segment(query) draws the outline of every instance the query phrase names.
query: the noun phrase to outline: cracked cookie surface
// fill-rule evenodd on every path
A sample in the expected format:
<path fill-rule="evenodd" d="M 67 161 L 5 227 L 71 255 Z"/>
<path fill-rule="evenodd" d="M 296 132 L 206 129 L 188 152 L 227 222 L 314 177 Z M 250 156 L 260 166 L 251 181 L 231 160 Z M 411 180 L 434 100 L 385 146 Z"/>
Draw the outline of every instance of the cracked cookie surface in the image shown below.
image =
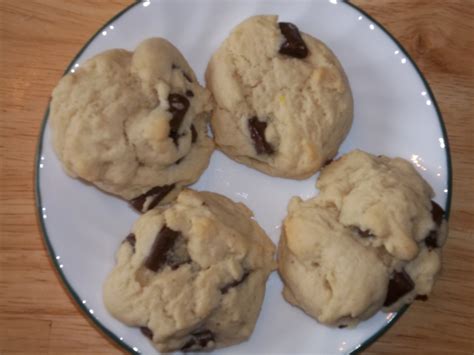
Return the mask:
<path fill-rule="evenodd" d="M 215 97 L 216 105 L 211 118 L 211 122 L 216 144 L 222 151 L 233 159 L 270 175 L 301 179 L 311 176 L 328 160 L 335 156 L 352 123 L 353 108 L 352 95 L 346 75 L 337 59 L 327 46 L 320 41 L 298 30 L 292 23 L 277 23 L 277 16 L 254 16 L 238 25 L 211 58 L 206 73 L 206 84 Z"/>
<path fill-rule="evenodd" d="M 141 328 L 144 335 L 150 338 L 159 351 L 182 351 L 209 350 L 242 342 L 250 336 L 254 328 L 264 296 L 266 280 L 275 267 L 274 254 L 275 247 L 265 233 L 252 218 L 252 212 L 242 204 L 236 203 L 218 194 L 185 189 L 178 196 L 176 201 L 167 208 L 159 207 L 146 213 L 137 220 L 130 235 L 124 240 L 117 253 L 116 265 L 104 283 L 104 302 L 110 313 L 125 324 Z"/>
<path fill-rule="evenodd" d="M 207 136 L 207 124 L 212 106 L 212 98 L 208 91 L 199 85 L 194 73 L 183 56 L 171 43 L 161 38 L 153 38 L 143 41 L 133 52 L 117 49 L 106 51 L 88 60 L 77 69 L 63 77 L 53 92 L 50 115 L 54 148 L 67 173 L 74 177 L 79 177 L 110 193 L 118 195 L 132 202 L 133 206 L 142 211 L 173 199 L 184 185 L 190 184 L 197 180 L 208 164 L 213 148 L 212 140 Z"/>
<path fill-rule="evenodd" d="M 341 326 L 353 325 L 371 316 L 378 310 L 393 311 L 416 299 L 426 299 L 431 290 L 441 268 L 441 248 L 447 236 L 447 225 L 443 211 L 432 199 L 433 193 L 432 189 L 409 162 L 400 158 L 377 157 L 357 150 L 347 154 L 324 168 L 317 183 L 321 194 L 304 202 L 299 198 L 294 198 L 290 201 L 281 236 L 278 253 L 278 267 L 285 285 L 283 295 L 288 302 L 301 308 L 307 313 L 322 323 Z"/>

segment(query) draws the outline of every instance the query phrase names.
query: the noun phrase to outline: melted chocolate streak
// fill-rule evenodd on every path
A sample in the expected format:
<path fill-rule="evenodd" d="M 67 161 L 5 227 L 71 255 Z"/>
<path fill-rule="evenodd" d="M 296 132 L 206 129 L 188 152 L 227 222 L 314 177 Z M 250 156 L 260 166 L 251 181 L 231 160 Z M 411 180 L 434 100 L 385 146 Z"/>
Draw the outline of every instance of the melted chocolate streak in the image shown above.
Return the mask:
<path fill-rule="evenodd" d="M 239 285 L 244 282 L 247 277 L 249 276 L 249 271 L 245 272 L 240 280 L 237 280 L 230 283 L 226 285 L 221 289 L 221 293 L 224 294 L 226 294 L 230 289 Z"/>
<path fill-rule="evenodd" d="M 207 330 L 203 330 L 203 331 L 196 332 L 190 335 L 193 337 L 181 348 L 182 351 L 195 350 L 201 349 L 205 348 L 208 344 L 208 343 L 212 341 L 213 343 L 215 340 L 214 335 L 211 331 Z"/>
<path fill-rule="evenodd" d="M 156 186 L 145 193 L 129 201 L 133 207 L 140 212 L 146 212 L 143 210 L 147 197 L 153 197 L 153 199 L 149 205 L 147 210 L 153 209 L 157 205 L 165 198 L 168 193 L 174 189 L 175 185 L 171 183 L 171 185 Z"/>
<path fill-rule="evenodd" d="M 445 217 L 445 212 L 436 202 L 432 201 L 432 209 L 431 211 L 433 220 L 436 224 L 436 228 L 430 232 L 424 241 L 427 248 L 431 250 L 435 248 L 439 247 L 438 242 L 438 237 L 439 229 Z"/>
<path fill-rule="evenodd" d="M 176 145 L 178 140 L 179 136 L 178 131 L 181 125 L 187 111 L 190 105 L 189 100 L 185 96 L 178 94 L 170 94 L 168 97 L 169 107 L 168 111 L 172 114 L 172 118 L 169 123 L 170 127 L 170 131 L 169 135 L 173 140 Z"/>

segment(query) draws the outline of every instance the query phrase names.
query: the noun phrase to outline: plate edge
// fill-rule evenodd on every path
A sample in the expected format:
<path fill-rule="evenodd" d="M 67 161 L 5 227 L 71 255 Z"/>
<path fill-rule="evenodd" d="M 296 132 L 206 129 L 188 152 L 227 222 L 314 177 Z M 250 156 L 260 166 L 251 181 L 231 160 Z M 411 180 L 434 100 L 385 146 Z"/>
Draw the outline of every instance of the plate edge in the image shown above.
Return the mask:
<path fill-rule="evenodd" d="M 80 310 L 83 316 L 89 321 L 91 321 L 94 327 L 101 332 L 116 345 L 130 353 L 140 353 L 120 339 L 116 335 L 89 313 L 89 309 L 83 304 L 81 299 L 64 274 L 55 255 L 54 248 L 50 242 L 46 228 L 42 216 L 42 200 L 39 186 L 40 184 L 39 169 L 46 125 L 48 120 L 50 109 L 50 101 L 49 99 L 40 127 L 34 162 L 34 189 L 36 213 L 36 218 L 39 225 L 42 236 L 43 242 L 49 255 L 49 258 L 53 265 L 57 275 L 63 285 L 66 289 L 68 297 L 72 298 Z M 67 74 L 73 67 L 76 61 L 88 47 L 101 33 L 104 29 L 142 1 L 140 0 L 134 0 L 132 3 L 116 14 L 101 26 L 86 42 L 77 53 L 64 71 L 63 76 Z"/>
<path fill-rule="evenodd" d="M 447 171 L 447 187 L 448 191 L 446 199 L 445 209 L 446 219 L 449 220 L 451 211 L 452 191 L 452 179 L 453 175 L 450 148 L 447 131 L 444 121 L 435 96 L 427 80 L 411 56 L 401 43 L 379 22 L 365 11 L 356 5 L 351 3 L 350 0 L 343 0 L 341 3 L 348 5 L 363 15 L 370 20 L 382 30 L 398 47 L 402 51 L 421 79 L 426 89 L 432 100 L 438 119 L 441 129 L 445 146 L 445 152 Z M 408 304 L 403 306 L 389 322 L 384 326 L 349 353 L 351 355 L 358 354 L 370 346 L 390 329 L 407 310 L 411 306 Z"/>
<path fill-rule="evenodd" d="M 41 193 L 39 187 L 40 182 L 39 173 L 39 168 L 43 143 L 43 137 L 50 110 L 50 102 L 48 102 L 47 108 L 43 117 L 40 128 L 34 163 L 35 167 L 34 179 L 36 215 L 44 243 L 56 272 L 69 294 L 79 307 L 84 316 L 91 321 L 96 328 L 112 340 L 119 346 L 131 353 L 139 353 L 120 339 L 94 317 L 89 314 L 89 310 L 83 305 L 80 298 L 63 273 L 55 256 L 54 249 L 50 242 L 42 216 L 42 204 Z M 447 170 L 447 185 L 448 190 L 445 208 L 446 214 L 446 218 L 449 219 L 451 211 L 452 193 L 452 181 L 453 175 L 449 141 L 446 127 L 436 99 L 432 90 L 427 80 L 411 56 L 397 39 L 382 25 L 370 15 L 362 9 L 347 0 L 343 0 L 340 4 L 345 4 L 351 7 L 369 19 L 381 29 L 398 47 L 405 55 L 416 71 L 423 83 L 431 98 L 437 114 L 445 145 L 445 151 Z M 390 321 L 369 338 L 357 346 L 348 354 L 357 354 L 366 349 L 391 328 L 402 315 L 406 312 L 410 305 L 404 305 Z M 141 2 L 141 0 L 135 0 L 134 2 L 116 14 L 97 30 L 97 31 L 82 47 L 72 60 L 65 70 L 64 75 L 71 69 L 79 56 L 86 50 L 89 45 L 102 31 L 106 27 Z"/>

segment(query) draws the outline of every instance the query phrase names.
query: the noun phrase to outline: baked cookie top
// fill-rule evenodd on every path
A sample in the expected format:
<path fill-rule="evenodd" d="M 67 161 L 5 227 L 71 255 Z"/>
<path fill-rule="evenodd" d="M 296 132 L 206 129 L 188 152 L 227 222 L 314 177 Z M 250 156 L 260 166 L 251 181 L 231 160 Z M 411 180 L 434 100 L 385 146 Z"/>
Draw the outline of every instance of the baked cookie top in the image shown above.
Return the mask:
<path fill-rule="evenodd" d="M 358 231 L 374 247 L 382 246 L 397 259 L 406 260 L 411 260 L 418 254 L 419 250 L 417 243 L 425 238 L 435 226 L 431 213 L 432 208 L 431 199 L 434 194 L 430 186 L 415 169 L 411 163 L 401 158 L 391 158 L 383 156 L 375 156 L 359 150 L 354 150 L 324 168 L 317 182 L 317 186 L 326 200 L 330 200 L 340 212 L 339 219 L 341 223 Z"/>
<path fill-rule="evenodd" d="M 151 338 L 155 346 L 161 351 L 185 350 L 183 351 L 208 350 L 241 342 L 250 336 L 254 328 L 263 299 L 267 277 L 274 268 L 274 245 L 253 219 L 251 211 L 241 203 L 235 203 L 227 198 L 214 193 L 183 190 L 174 203 L 167 208 L 159 207 L 144 214 L 135 224 L 131 233 L 121 245 L 117 254 L 117 263 L 104 284 L 104 302 L 111 315 L 128 325 L 141 327 L 145 335 Z"/>
<path fill-rule="evenodd" d="M 140 198 L 133 204 L 140 210 L 146 210 L 149 205 L 167 201 L 174 197 L 182 186 L 195 182 L 207 165 L 214 145 L 207 135 L 207 123 L 213 103 L 210 93 L 199 85 L 194 73 L 181 53 L 166 39 L 154 38 L 143 41 L 133 52 L 117 49 L 110 50 L 97 55 L 80 66 L 75 72 L 65 75 L 53 92 L 50 115 L 54 148 L 66 171 L 72 176 L 81 178 L 106 191 L 130 200 Z M 162 196 L 159 202 L 156 197 L 158 190 Z"/>
<path fill-rule="evenodd" d="M 278 254 L 279 271 L 285 285 L 283 295 L 288 302 L 297 306 L 322 323 L 342 326 L 353 325 L 371 316 L 380 309 L 393 311 L 417 298 L 426 299 L 433 286 L 441 267 L 441 248 L 447 236 L 447 226 L 442 208 L 431 200 L 433 194 L 431 189 L 410 163 L 400 158 L 377 157 L 361 151 L 352 151 L 324 168 L 317 183 L 321 194 L 304 202 L 299 198 L 293 198 L 289 203 L 287 216 L 284 221 Z"/>
<path fill-rule="evenodd" d="M 329 159 L 335 156 L 341 143 L 351 127 L 353 111 L 352 95 L 347 78 L 338 60 L 328 47 L 319 40 L 299 31 L 297 27 L 289 23 L 278 23 L 278 16 L 254 16 L 244 21 L 235 28 L 211 58 L 206 73 L 206 81 L 217 102 L 211 120 L 215 141 L 221 150 L 235 160 L 273 176 L 302 179 L 311 176 Z"/>
<path fill-rule="evenodd" d="M 386 295 L 389 276 L 389 270 L 377 254 L 377 249 L 366 247 L 355 238 L 351 230 L 338 222 L 338 211 L 334 206 L 316 198 L 306 201 L 294 197 L 289 205 L 279 246 L 279 270 L 285 284 L 283 292 L 284 298 L 290 303 L 298 306 L 323 323 L 334 325 L 346 325 L 354 323 L 353 319 L 358 318 L 366 319 L 382 307 Z"/>

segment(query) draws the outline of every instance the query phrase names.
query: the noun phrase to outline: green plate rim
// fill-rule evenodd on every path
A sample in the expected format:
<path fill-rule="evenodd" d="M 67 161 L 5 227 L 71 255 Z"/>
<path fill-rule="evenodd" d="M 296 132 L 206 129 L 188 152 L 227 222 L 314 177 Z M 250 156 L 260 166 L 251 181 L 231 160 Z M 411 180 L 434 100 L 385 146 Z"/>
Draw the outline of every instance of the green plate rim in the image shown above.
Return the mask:
<path fill-rule="evenodd" d="M 91 314 L 65 276 L 56 259 L 54 249 L 50 241 L 42 216 L 42 201 L 40 189 L 39 166 L 41 162 L 41 155 L 43 144 L 44 133 L 49 114 L 50 107 L 49 102 L 46 111 L 43 117 L 38 141 L 36 150 L 34 183 L 35 189 L 35 195 L 36 215 L 39 222 L 43 240 L 51 260 L 61 281 L 86 318 L 90 320 L 98 329 L 112 340 L 123 349 L 130 353 L 139 353 L 139 350 L 135 350 L 117 336 Z M 425 86 L 435 108 L 441 128 L 445 145 L 445 150 L 447 166 L 447 176 L 448 190 L 445 208 L 447 220 L 449 218 L 451 210 L 452 190 L 452 164 L 450 152 L 450 147 L 446 127 L 443 119 L 436 99 L 427 81 L 421 71 L 412 58 L 398 40 L 375 19 L 359 7 L 347 1 L 342 1 L 341 3 L 348 5 L 357 11 L 375 24 L 388 35 L 406 57 L 415 69 Z M 395 315 L 390 321 L 370 337 L 356 347 L 350 354 L 357 354 L 366 349 L 391 328 L 396 322 L 408 309 L 410 305 L 404 305 Z M 115 15 L 102 26 L 97 31 L 84 45 L 76 55 L 65 70 L 64 75 L 72 69 L 76 61 L 88 47 L 93 40 L 107 27 L 131 9 L 143 1 L 137 0 Z"/>
<path fill-rule="evenodd" d="M 40 189 L 39 165 L 41 162 L 41 155 L 43 144 L 44 133 L 48 119 L 50 108 L 49 102 L 41 124 L 40 133 L 37 145 L 35 163 L 35 198 L 37 218 L 39 222 L 43 240 L 51 260 L 61 281 L 70 295 L 78 306 L 85 317 L 97 328 L 117 345 L 123 349 L 130 353 L 139 353 L 122 340 L 112 332 L 95 317 L 89 313 L 89 309 L 83 304 L 81 299 L 67 279 L 59 265 L 58 261 L 55 257 L 54 249 L 50 241 L 42 216 L 42 201 Z M 142 2 L 140 1 L 135 1 L 115 15 L 99 28 L 95 34 L 86 42 L 67 67 L 63 75 L 66 75 L 73 67 L 76 61 L 94 40 L 99 36 L 102 31 L 128 11 Z"/>
<path fill-rule="evenodd" d="M 428 82 L 422 72 L 408 52 L 403 46 L 387 29 L 364 10 L 346 0 L 346 1 L 341 2 L 353 8 L 375 24 L 397 45 L 399 49 L 405 56 L 415 69 L 418 75 L 424 84 L 427 91 L 435 108 L 437 115 L 440 124 L 445 145 L 445 151 L 447 167 L 447 185 L 448 192 L 445 207 L 445 211 L 446 219 L 449 219 L 451 210 L 452 194 L 452 165 L 450 149 L 446 126 L 434 94 Z M 380 337 L 387 332 L 408 309 L 410 305 L 408 304 L 401 308 L 391 320 L 387 324 L 357 347 L 349 354 L 357 354 L 368 348 L 371 345 Z"/>

